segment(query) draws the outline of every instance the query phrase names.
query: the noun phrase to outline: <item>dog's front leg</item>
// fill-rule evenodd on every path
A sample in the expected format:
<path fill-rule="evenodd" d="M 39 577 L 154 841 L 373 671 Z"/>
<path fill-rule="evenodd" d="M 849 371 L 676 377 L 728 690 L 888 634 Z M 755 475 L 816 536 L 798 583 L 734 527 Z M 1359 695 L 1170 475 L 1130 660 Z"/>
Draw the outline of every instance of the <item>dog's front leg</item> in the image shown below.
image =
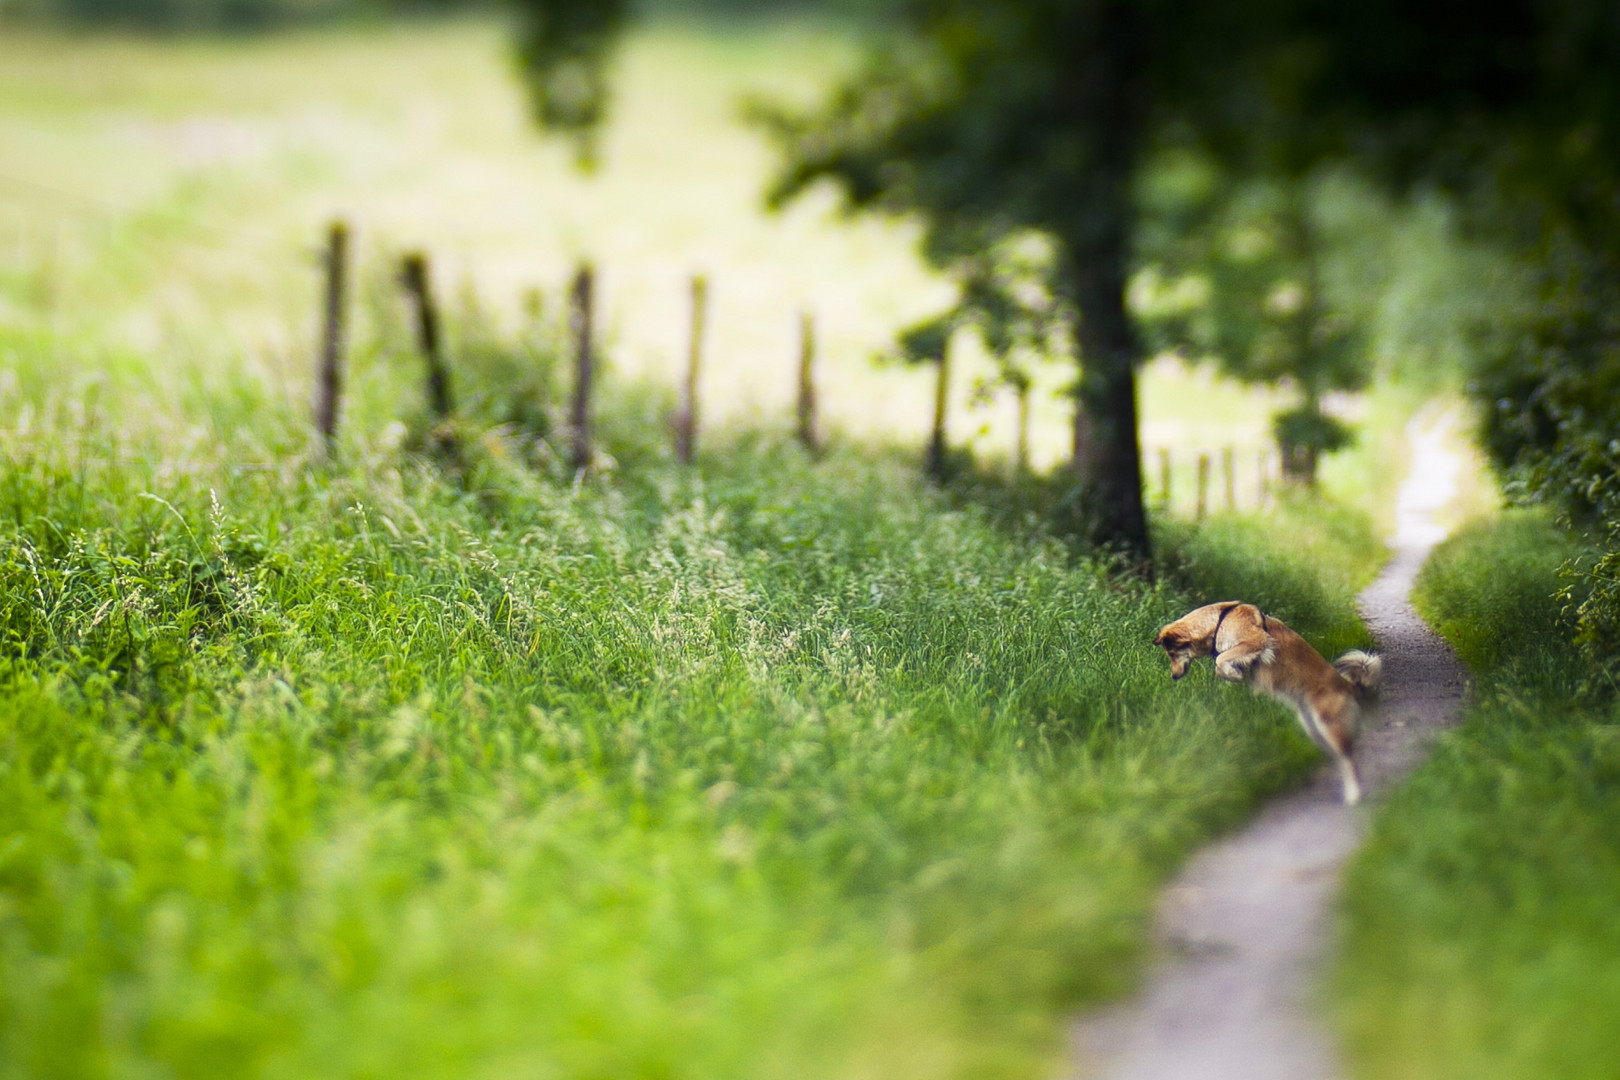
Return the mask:
<path fill-rule="evenodd" d="M 1252 667 L 1263 659 L 1264 650 L 1261 646 L 1237 645 L 1221 653 L 1215 664 L 1216 675 L 1224 680 L 1240 683 L 1246 680 Z"/>

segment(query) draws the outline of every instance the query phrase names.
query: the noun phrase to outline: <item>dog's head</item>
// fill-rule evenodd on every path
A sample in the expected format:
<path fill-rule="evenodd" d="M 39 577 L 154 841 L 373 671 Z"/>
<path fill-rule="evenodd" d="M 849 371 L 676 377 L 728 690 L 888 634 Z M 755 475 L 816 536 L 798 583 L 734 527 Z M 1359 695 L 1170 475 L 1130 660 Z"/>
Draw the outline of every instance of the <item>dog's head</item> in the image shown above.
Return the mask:
<path fill-rule="evenodd" d="M 1211 655 L 1214 648 L 1214 637 L 1223 612 L 1235 606 L 1235 602 L 1223 602 L 1198 608 L 1160 629 L 1153 640 L 1153 644 L 1164 649 L 1169 659 L 1172 679 L 1178 680 L 1185 676 L 1193 660 Z"/>
<path fill-rule="evenodd" d="M 1178 621 L 1161 629 L 1154 639 L 1153 644 L 1162 647 L 1168 656 L 1172 680 L 1178 680 L 1185 676 L 1193 660 L 1203 655 L 1208 655 L 1209 649 L 1198 651 L 1198 642 L 1186 638 Z"/>

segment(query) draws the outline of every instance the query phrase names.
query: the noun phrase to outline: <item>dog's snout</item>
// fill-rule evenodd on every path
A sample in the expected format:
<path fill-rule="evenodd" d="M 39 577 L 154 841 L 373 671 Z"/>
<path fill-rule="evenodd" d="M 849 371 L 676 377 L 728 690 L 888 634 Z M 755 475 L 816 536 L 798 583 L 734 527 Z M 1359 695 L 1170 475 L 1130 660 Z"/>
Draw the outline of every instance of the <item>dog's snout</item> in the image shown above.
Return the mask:
<path fill-rule="evenodd" d="M 1188 669 L 1184 668 L 1180 670 L 1172 670 L 1171 675 L 1173 681 L 1178 681 L 1186 675 Z"/>

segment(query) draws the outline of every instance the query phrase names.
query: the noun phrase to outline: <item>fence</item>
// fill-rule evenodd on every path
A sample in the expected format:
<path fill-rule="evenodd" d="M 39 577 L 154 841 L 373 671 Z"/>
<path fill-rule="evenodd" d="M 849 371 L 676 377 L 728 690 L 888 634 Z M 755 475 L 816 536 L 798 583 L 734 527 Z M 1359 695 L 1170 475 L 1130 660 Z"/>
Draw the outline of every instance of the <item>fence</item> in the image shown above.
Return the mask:
<path fill-rule="evenodd" d="M 1149 494 L 1151 504 L 1161 513 L 1179 513 L 1200 520 L 1215 512 L 1260 511 L 1274 505 L 1276 493 L 1283 481 L 1277 456 L 1267 449 L 1246 448 L 1241 454 L 1236 447 L 1227 446 L 1215 453 L 1205 450 L 1176 451 L 1166 447 L 1155 448 L 1146 457 L 1153 466 Z"/>
<path fill-rule="evenodd" d="M 336 443 L 341 407 L 344 356 L 348 339 L 349 284 L 352 279 L 350 229 L 345 221 L 331 224 L 319 262 L 324 276 L 318 357 L 312 401 L 315 433 L 328 454 Z M 452 373 L 444 351 L 429 257 L 421 251 L 404 255 L 397 280 L 409 299 L 415 316 L 417 347 L 424 361 L 426 397 L 434 419 L 433 449 L 452 459 L 457 451 Z M 593 404 L 598 370 L 595 337 L 595 270 L 583 263 L 574 274 L 569 292 L 569 334 L 573 369 L 567 429 L 570 465 L 577 473 L 590 470 L 594 454 Z M 691 464 L 699 442 L 702 359 L 708 307 L 708 280 L 699 274 L 691 280 L 691 319 L 686 368 L 677 409 L 671 421 L 674 452 L 679 463 Z M 813 315 L 806 309 L 799 317 L 799 352 L 796 371 L 796 432 L 798 440 L 813 454 L 822 450 L 823 438 L 816 388 L 816 339 Z M 936 409 L 936 440 L 943 429 L 943 405 Z"/>
<path fill-rule="evenodd" d="M 1161 511 L 1201 518 L 1217 510 L 1256 510 L 1270 505 L 1278 478 L 1275 457 L 1267 451 L 1226 447 L 1213 453 L 1160 449 L 1148 455 L 1146 473 L 1158 472 L 1148 483 L 1150 502 Z M 323 276 L 317 320 L 318 336 L 312 403 L 312 424 L 317 446 L 329 455 L 338 443 L 342 419 L 346 355 L 350 344 L 349 311 L 357 285 L 353 232 L 341 220 L 329 226 L 317 260 Z M 446 352 L 431 259 L 424 251 L 402 255 L 393 281 L 409 306 L 414 332 L 411 337 L 422 362 L 424 396 L 434 424 L 427 446 L 449 460 L 457 458 L 457 395 L 451 357 Z M 589 471 L 597 453 L 593 406 L 599 380 L 595 270 L 584 264 L 575 271 L 568 293 L 568 353 L 572 363 L 564 441 L 566 458 L 576 472 Z M 705 340 L 712 299 L 709 279 L 698 274 L 690 279 L 690 320 L 677 407 L 669 420 L 670 445 L 678 463 L 692 464 L 701 444 Z M 795 437 L 812 453 L 820 453 L 826 442 L 817 386 L 817 326 L 812 312 L 803 309 L 798 316 L 798 353 L 792 375 Z M 929 473 L 941 477 L 947 446 L 949 363 L 938 364 L 933 425 L 925 456 Z M 1020 405 L 1014 469 L 1021 473 L 1028 465 L 1029 389 L 1027 385 L 1014 387 Z M 59 226 L 39 273 L 40 289 L 51 290 L 54 253 L 63 247 Z M 215 230 L 228 240 L 234 231 L 197 221 L 205 235 L 186 242 L 205 243 Z M 24 231 L 19 218 L 14 241 L 16 265 L 24 263 Z M 101 212 L 128 208 L 96 204 Z"/>

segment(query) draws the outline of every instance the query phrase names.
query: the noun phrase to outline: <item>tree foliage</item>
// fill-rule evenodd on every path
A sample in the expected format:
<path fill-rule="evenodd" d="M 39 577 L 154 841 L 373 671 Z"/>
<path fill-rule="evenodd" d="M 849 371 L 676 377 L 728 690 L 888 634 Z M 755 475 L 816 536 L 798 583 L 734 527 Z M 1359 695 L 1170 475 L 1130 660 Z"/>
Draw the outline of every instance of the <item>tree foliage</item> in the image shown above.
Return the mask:
<path fill-rule="evenodd" d="M 360 17 L 373 17 L 399 11 L 444 9 L 462 4 L 464 0 L 13 0 L 0 4 L 0 21 L 8 17 L 24 21 L 164 32 L 232 32 L 255 31 L 295 24 L 324 23 Z"/>
<path fill-rule="evenodd" d="M 1213 360 L 1228 374 L 1246 382 L 1293 385 L 1299 392 L 1300 402 L 1275 417 L 1274 430 L 1287 474 L 1314 485 L 1318 457 L 1351 444 L 1351 428 L 1322 410 L 1322 397 L 1332 391 L 1361 389 L 1372 375 L 1367 346 L 1371 320 L 1352 297 L 1332 288 L 1327 271 L 1339 245 L 1323 218 L 1321 182 L 1289 177 L 1234 178 L 1206 158 L 1172 153 L 1148 172 L 1141 201 L 1148 220 L 1139 235 L 1138 258 L 1145 264 L 1133 284 L 1133 307 L 1153 347 L 1177 351 L 1192 360 Z"/>
<path fill-rule="evenodd" d="M 778 205 L 824 179 L 836 183 L 852 210 L 878 209 L 915 215 L 925 224 L 924 252 L 938 265 L 955 269 L 966 282 L 987 279 L 974 264 L 1013 238 L 1033 231 L 1052 244 L 1051 289 L 1074 313 L 1075 350 L 1081 357 L 1074 453 L 1084 489 L 1084 523 L 1096 538 L 1147 555 L 1147 533 L 1141 491 L 1133 366 L 1142 351 L 1123 305 L 1133 215 L 1130 187 L 1141 137 L 1152 107 L 1153 26 L 1141 5 L 1103 0 L 1052 0 L 1040 3 L 969 3 L 962 0 L 918 0 L 902 8 L 903 34 L 875 53 L 865 68 L 813 111 L 769 116 L 785 164 L 769 198 Z"/>
<path fill-rule="evenodd" d="M 1536 302 L 1529 316 L 1499 334 L 1471 384 L 1482 413 L 1484 443 L 1518 496 L 1552 503 L 1601 547 L 1599 557 L 1569 569 L 1581 641 L 1611 670 L 1620 660 L 1620 276 L 1620 8 L 1594 0 L 1563 0 L 1520 7 L 1511 49 L 1505 39 L 1495 66 L 1503 80 L 1474 109 L 1471 124 L 1441 142 L 1485 180 L 1476 219 L 1514 247 L 1536 282 Z"/>
<path fill-rule="evenodd" d="M 771 118 L 785 161 L 771 198 L 781 203 L 822 179 L 836 183 L 851 208 L 912 213 L 925 224 L 927 254 L 941 265 L 958 266 L 1016 233 L 1039 232 L 1054 244 L 1053 290 L 1071 308 L 1080 373 L 1074 443 L 1097 535 L 1145 553 L 1132 365 L 1145 351 L 1123 302 L 1131 253 L 1142 219 L 1132 186 L 1159 134 L 1174 130 L 1240 176 L 1273 178 L 1282 193 L 1323 160 L 1348 159 L 1397 186 L 1426 181 L 1471 199 L 1488 190 L 1532 260 L 1572 246 L 1583 268 L 1572 276 L 1548 258 L 1547 311 L 1522 349 L 1503 355 L 1479 385 L 1504 392 L 1493 406 L 1493 446 L 1517 464 L 1581 460 L 1569 476 L 1590 475 L 1590 454 L 1564 454 L 1561 431 L 1599 430 L 1613 418 L 1555 406 L 1562 384 L 1595 389 L 1605 384 L 1610 329 L 1596 313 L 1620 262 L 1620 77 L 1620 10 L 1605 0 L 1516 0 L 1484 7 L 1459 0 L 1412 4 L 1396 0 L 1244 0 L 1219 6 L 1178 0 L 907 0 L 898 6 L 894 35 L 817 110 Z M 1291 291 L 1240 262 L 1216 258 L 1210 265 L 1243 317 L 1210 316 L 1209 334 L 1226 337 L 1224 351 L 1255 372 L 1291 365 L 1304 385 L 1345 385 L 1357 342 L 1307 280 Z M 1284 208 L 1273 215 L 1280 259 L 1306 267 L 1309 217 Z M 599 71 L 604 37 L 587 26 L 578 55 Z M 567 12 L 579 0 L 523 0 L 531 10 Z M 588 123 L 600 115 L 593 106 L 572 113 Z"/>
<path fill-rule="evenodd" d="M 630 12 L 629 0 L 516 0 L 521 17 L 517 43 L 518 54 L 536 118 L 545 128 L 574 137 L 580 162 L 589 168 L 595 162 L 595 136 L 605 116 L 609 97 L 608 68 L 610 55 Z"/>

